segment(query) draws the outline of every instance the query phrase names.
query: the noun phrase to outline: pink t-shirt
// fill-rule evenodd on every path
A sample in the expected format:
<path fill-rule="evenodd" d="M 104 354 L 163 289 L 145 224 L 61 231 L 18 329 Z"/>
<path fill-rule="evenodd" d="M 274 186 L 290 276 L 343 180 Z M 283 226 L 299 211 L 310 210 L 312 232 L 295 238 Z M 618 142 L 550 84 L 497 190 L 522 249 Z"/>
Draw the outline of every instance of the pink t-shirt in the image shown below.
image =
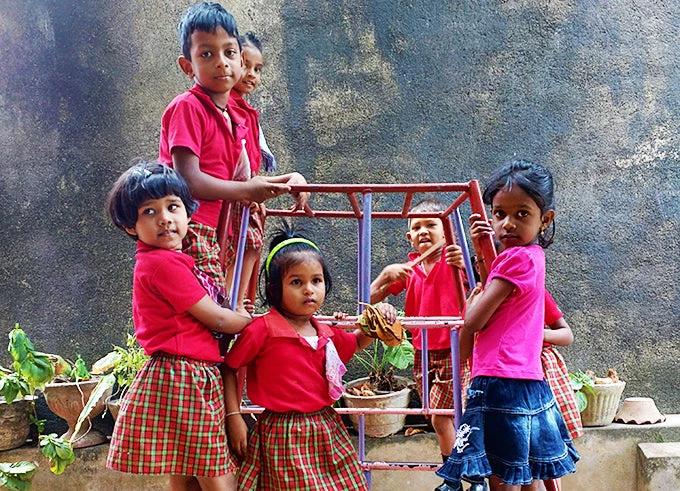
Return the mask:
<path fill-rule="evenodd" d="M 406 316 L 414 317 L 419 316 L 461 316 L 461 311 L 458 307 L 458 299 L 456 293 L 456 287 L 451 266 L 446 264 L 444 253 L 427 275 L 421 265 L 416 266 L 412 275 L 404 282 L 393 282 L 387 290 L 395 296 L 406 288 L 405 311 Z M 450 330 L 445 328 L 428 330 L 428 350 L 435 350 L 450 349 Z M 415 349 L 422 350 L 422 330 L 418 329 L 411 330 Z M 419 257 L 419 253 L 409 253 L 409 259 L 413 260 Z"/>
<path fill-rule="evenodd" d="M 245 112 L 229 105 L 229 114 L 233 124 L 235 134 L 230 132 L 226 120 L 210 98 L 199 85 L 195 85 L 191 89 L 177 96 L 168 106 L 162 116 L 159 150 L 159 161 L 172 167 L 172 151 L 178 147 L 186 148 L 199 158 L 200 171 L 222 180 L 231 180 L 242 149 L 241 140 L 248 139 L 249 130 L 245 121 Z M 198 209 L 191 217 L 192 221 L 216 228 L 223 200 L 207 200 L 194 197 L 199 203 Z"/>
<path fill-rule="evenodd" d="M 208 294 L 193 273 L 194 261 L 192 257 L 181 252 L 155 248 L 138 241 L 134 272 L 132 305 L 134 326 L 136 337 L 146 354 L 161 352 L 205 361 L 218 362 L 222 360 L 219 350 L 218 341 L 207 327 L 186 311 Z"/>
<path fill-rule="evenodd" d="M 487 286 L 496 278 L 508 281 L 515 287 L 509 296 L 504 300 L 491 317 L 484 328 L 477 333 L 473 356 L 474 361 L 472 376 L 488 376 L 519 379 L 542 380 L 544 375 L 540 359 L 543 337 L 544 322 L 545 274 L 545 258 L 543 250 L 539 245 L 534 244 L 526 247 L 513 247 L 505 250 L 493 261 L 487 281 Z"/>
<path fill-rule="evenodd" d="M 291 411 L 314 412 L 331 405 L 335 402 L 329 395 L 329 388 L 326 376 L 326 346 L 331 338 L 343 363 L 351 359 L 357 348 L 357 340 L 353 333 L 311 320 L 319 337 L 317 349 L 313 348 L 288 322 L 276 309 L 272 308 L 269 313 L 256 319 L 243 330 L 230 350 L 225 357 L 225 362 L 229 367 L 236 369 L 247 365 L 247 384 L 249 398 L 256 404 L 275 412 L 287 412 Z"/>

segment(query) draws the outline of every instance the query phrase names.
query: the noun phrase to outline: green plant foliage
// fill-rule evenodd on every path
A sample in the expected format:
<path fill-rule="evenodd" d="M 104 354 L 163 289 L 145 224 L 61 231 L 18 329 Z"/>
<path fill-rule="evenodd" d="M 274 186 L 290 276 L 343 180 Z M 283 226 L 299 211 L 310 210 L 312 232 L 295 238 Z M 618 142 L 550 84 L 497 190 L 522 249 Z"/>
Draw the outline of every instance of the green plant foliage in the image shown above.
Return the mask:
<path fill-rule="evenodd" d="M 0 393 L 5 399 L 8 404 L 10 404 L 18 398 L 22 398 L 25 396 L 32 395 L 31 388 L 26 380 L 20 377 L 18 374 L 10 372 L 0 368 L 0 373 L 2 374 L 0 377 Z"/>
<path fill-rule="evenodd" d="M 39 442 L 41 449 L 43 455 L 50 460 L 51 464 L 50 470 L 57 475 L 62 474 L 68 465 L 75 461 L 75 455 L 71 443 L 58 437 L 54 432 L 53 434 L 39 436 Z"/>
<path fill-rule="evenodd" d="M 8 350 L 14 361 L 13 365 L 16 373 L 29 383 L 29 385 L 36 389 L 42 389 L 46 383 L 50 382 L 54 377 L 54 368 L 49 356 L 47 354 L 36 351 L 33 344 L 26 335 L 24 331 L 16 324 L 15 328 L 10 332 Z"/>
<path fill-rule="evenodd" d="M 106 373 L 110 370 L 113 375 L 122 395 L 131 385 L 137 374 L 150 357 L 144 353 L 143 348 L 137 343 L 134 335 L 127 334 L 126 347 L 114 346 L 112 351 L 93 364 L 92 369 L 92 374 L 102 374 Z"/>
<path fill-rule="evenodd" d="M 573 390 L 574 390 L 578 411 L 583 412 L 587 406 L 587 401 L 586 392 L 594 395 L 593 385 L 594 387 L 594 382 L 592 378 L 581 371 L 573 373 L 569 373 Z"/>
<path fill-rule="evenodd" d="M 35 463 L 24 461 L 12 463 L 0 462 L 0 486 L 11 490 L 20 491 L 26 491 L 31 489 L 31 481 L 37 469 L 37 465 Z"/>

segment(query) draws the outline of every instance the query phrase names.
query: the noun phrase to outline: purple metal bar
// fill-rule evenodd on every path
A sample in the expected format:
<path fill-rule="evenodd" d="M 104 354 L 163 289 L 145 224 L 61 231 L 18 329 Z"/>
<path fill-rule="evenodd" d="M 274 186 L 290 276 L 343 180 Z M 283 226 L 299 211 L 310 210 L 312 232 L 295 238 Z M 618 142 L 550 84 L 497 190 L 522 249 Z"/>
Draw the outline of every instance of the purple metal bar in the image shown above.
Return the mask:
<path fill-rule="evenodd" d="M 429 409 L 429 376 L 426 375 L 429 373 L 428 340 L 428 334 L 427 330 L 421 330 L 421 339 L 422 343 L 421 350 L 421 364 L 422 368 L 421 372 L 423 375 L 421 382 L 422 392 L 422 407 L 425 411 Z"/>
<path fill-rule="evenodd" d="M 371 263 L 371 259 L 372 211 L 372 193 L 366 192 L 363 196 L 363 217 L 362 221 L 363 225 L 362 241 L 360 245 L 362 252 L 362 259 L 361 266 L 358 272 L 360 278 L 361 284 L 362 297 L 360 301 L 366 303 L 370 303 Z"/>
<path fill-rule="evenodd" d="M 462 250 L 469 287 L 470 290 L 474 288 L 474 270 L 470 255 L 469 247 L 465 238 L 464 230 L 462 220 L 459 209 L 456 209 L 450 219 L 453 223 L 458 243 Z"/>
<path fill-rule="evenodd" d="M 248 206 L 244 206 L 242 212 L 242 220 L 240 226 L 237 250 L 234 267 L 233 276 L 230 294 L 230 309 L 235 310 L 237 302 L 237 298 L 241 279 L 241 274 L 248 226 L 250 213 L 250 209 Z"/>

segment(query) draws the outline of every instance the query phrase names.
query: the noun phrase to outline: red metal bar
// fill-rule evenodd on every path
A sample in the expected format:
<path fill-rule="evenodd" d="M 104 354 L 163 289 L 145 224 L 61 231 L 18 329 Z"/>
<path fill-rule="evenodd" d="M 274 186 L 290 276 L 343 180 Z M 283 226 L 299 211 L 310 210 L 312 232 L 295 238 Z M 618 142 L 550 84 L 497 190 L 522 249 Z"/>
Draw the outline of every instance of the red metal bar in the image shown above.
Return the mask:
<path fill-rule="evenodd" d="M 406 218 L 410 209 L 414 194 L 412 193 L 406 193 L 404 200 L 404 203 L 402 209 L 402 218 Z"/>

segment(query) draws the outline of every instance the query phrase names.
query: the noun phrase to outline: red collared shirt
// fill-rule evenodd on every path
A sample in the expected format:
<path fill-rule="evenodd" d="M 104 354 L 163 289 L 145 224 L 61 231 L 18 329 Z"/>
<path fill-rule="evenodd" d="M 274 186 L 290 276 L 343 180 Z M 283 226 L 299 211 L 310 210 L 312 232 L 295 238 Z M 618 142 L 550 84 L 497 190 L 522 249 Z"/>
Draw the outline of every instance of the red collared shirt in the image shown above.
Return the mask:
<path fill-rule="evenodd" d="M 246 147 L 251 167 L 251 177 L 259 174 L 262 159 L 259 138 L 259 111 L 251 106 L 236 90 L 231 90 L 229 100 L 229 108 L 235 113 L 244 115 L 246 126 L 250 129 L 246 139 Z"/>
<path fill-rule="evenodd" d="M 319 337 L 318 349 L 314 349 L 288 322 L 276 309 L 272 308 L 269 313 L 256 319 L 244 329 L 225 358 L 225 363 L 234 370 L 247 365 L 247 379 L 248 395 L 252 402 L 274 412 L 287 412 L 292 411 L 313 412 L 335 403 L 329 394 L 325 368 L 325 346 L 331 338 L 341 359 L 345 363 L 350 360 L 357 348 L 357 339 L 353 333 L 311 320 Z"/>
<path fill-rule="evenodd" d="M 159 161 L 172 167 L 172 152 L 178 147 L 187 148 L 199 158 L 199 166 L 201 171 L 214 177 L 225 180 L 231 180 L 241 152 L 241 139 L 248 139 L 249 128 L 246 123 L 244 110 L 238 111 L 229 106 L 229 114 L 233 124 L 235 134 L 230 131 L 226 119 L 210 98 L 198 84 L 174 98 L 163 113 L 159 150 Z M 207 200 L 196 198 L 199 202 L 199 208 L 191 217 L 193 222 L 200 223 L 216 228 L 223 200 Z"/>

